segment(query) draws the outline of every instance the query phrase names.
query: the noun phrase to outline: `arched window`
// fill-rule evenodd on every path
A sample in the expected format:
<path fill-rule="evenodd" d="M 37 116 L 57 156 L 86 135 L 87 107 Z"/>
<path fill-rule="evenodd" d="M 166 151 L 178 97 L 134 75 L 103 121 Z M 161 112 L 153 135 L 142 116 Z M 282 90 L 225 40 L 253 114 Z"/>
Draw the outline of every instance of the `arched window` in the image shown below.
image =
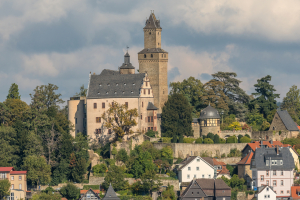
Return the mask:
<path fill-rule="evenodd" d="M 151 32 L 149 32 L 149 35 L 151 35 Z"/>
<path fill-rule="evenodd" d="M 144 54 L 144 58 L 146 58 L 146 54 Z"/>
<path fill-rule="evenodd" d="M 143 101 L 142 103 L 142 108 L 143 106 Z"/>
<path fill-rule="evenodd" d="M 151 54 L 151 58 L 153 58 L 153 54 Z"/>

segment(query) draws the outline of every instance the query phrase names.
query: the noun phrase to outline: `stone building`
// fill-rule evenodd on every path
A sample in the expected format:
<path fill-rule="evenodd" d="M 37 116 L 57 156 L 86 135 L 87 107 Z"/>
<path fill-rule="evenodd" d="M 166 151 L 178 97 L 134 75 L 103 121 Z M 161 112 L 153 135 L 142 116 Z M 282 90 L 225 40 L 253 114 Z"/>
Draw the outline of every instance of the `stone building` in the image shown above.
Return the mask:
<path fill-rule="evenodd" d="M 206 135 L 210 132 L 214 134 L 216 134 L 220 135 L 220 116 L 218 110 L 214 108 L 209 105 L 204 109 L 201 111 L 200 116 L 199 118 L 194 118 L 192 122 L 192 126 L 194 133 L 194 137 L 197 138 L 202 137 L 200 136 Z"/>
<path fill-rule="evenodd" d="M 130 56 L 128 52 L 124 55 L 124 63 L 116 70 L 105 69 L 99 74 L 90 74 L 87 95 L 86 97 L 71 97 L 68 102 L 69 112 L 69 119 L 74 127 L 74 130 L 70 132 L 74 138 L 78 132 L 86 133 L 89 138 L 97 141 L 110 141 L 114 136 L 113 131 L 104 127 L 101 117 L 104 112 L 115 102 L 127 105 L 129 110 L 136 108 L 138 112 L 137 122 L 137 126 L 133 127 L 133 132 L 145 132 L 151 129 L 160 133 L 160 122 L 158 118 L 164 104 L 167 100 L 168 96 L 167 68 L 168 60 L 168 53 L 161 48 L 161 32 L 160 21 L 156 19 L 154 13 L 151 13 L 149 19 L 147 19 L 144 29 L 144 49 L 138 53 L 139 69 L 139 73 L 135 74 L 135 68 L 130 61 Z"/>
<path fill-rule="evenodd" d="M 289 114 L 286 110 L 282 110 L 284 111 L 277 111 L 274 116 L 273 120 L 270 126 L 269 131 L 290 131 L 292 135 L 292 137 L 297 137 L 298 133 L 299 135 L 299 130 L 297 125 Z"/>

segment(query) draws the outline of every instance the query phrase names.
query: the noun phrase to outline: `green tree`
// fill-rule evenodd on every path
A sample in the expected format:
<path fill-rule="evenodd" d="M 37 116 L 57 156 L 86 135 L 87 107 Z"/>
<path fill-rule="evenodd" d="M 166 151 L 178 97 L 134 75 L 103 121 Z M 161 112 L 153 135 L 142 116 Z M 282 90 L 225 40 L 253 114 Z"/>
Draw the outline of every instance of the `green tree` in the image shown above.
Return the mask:
<path fill-rule="evenodd" d="M 167 200 L 176 200 L 176 196 L 175 194 L 174 187 L 173 185 L 169 185 L 168 183 L 168 187 L 162 192 L 162 199 Z"/>
<path fill-rule="evenodd" d="M 220 138 L 218 134 L 215 134 L 214 137 L 213 141 L 215 145 L 216 144 L 220 143 Z"/>
<path fill-rule="evenodd" d="M 9 119 L 8 125 L 13 126 L 14 124 L 17 120 L 24 121 L 25 115 L 29 112 L 29 108 L 30 108 L 27 104 L 27 103 L 19 99 L 6 99 L 6 101 L 4 101 L 4 103 L 7 107 L 9 110 L 9 115 L 7 116 Z"/>
<path fill-rule="evenodd" d="M 200 97 L 203 95 L 203 85 L 200 80 L 194 78 L 194 77 L 190 77 L 187 79 L 185 79 L 181 82 L 171 82 L 170 85 L 171 88 L 170 95 L 177 94 L 181 94 L 187 98 L 189 103 L 193 108 L 193 109 L 192 113 L 194 117 L 198 117 L 200 115 L 200 111 L 203 107 L 204 108 L 203 102 L 202 102 Z"/>
<path fill-rule="evenodd" d="M 21 97 L 19 93 L 18 85 L 14 83 L 13 83 L 10 88 L 7 96 L 7 99 L 20 99 Z"/>
<path fill-rule="evenodd" d="M 267 127 L 268 129 L 268 123 L 266 119 L 264 118 L 263 114 L 259 113 L 260 108 L 258 104 L 256 104 L 251 112 L 247 114 L 246 121 L 252 128 L 254 131 L 265 130 Z"/>
<path fill-rule="evenodd" d="M 273 93 L 277 90 L 275 90 L 273 85 L 270 84 L 271 78 L 270 74 L 266 76 L 257 80 L 257 84 L 254 85 L 255 89 L 256 92 L 251 94 L 254 95 L 256 98 L 254 100 L 250 101 L 249 106 L 250 110 L 256 109 L 255 108 L 255 104 L 259 105 L 259 111 L 262 115 L 263 113 L 264 118 L 268 118 L 267 117 L 270 112 L 271 111 L 277 108 L 276 100 L 275 99 L 281 97 L 279 96 L 281 95 Z"/>
<path fill-rule="evenodd" d="M 162 117 L 162 136 L 165 137 L 172 137 L 172 142 L 176 143 L 177 142 L 183 143 L 183 137 L 184 135 L 189 136 L 193 136 L 192 125 L 192 108 L 189 104 L 188 100 L 181 94 L 176 94 L 176 93 L 170 96 L 169 96 L 169 97 L 162 110 L 161 119 Z"/>
<path fill-rule="evenodd" d="M 210 138 L 212 141 L 214 138 L 214 134 L 210 132 L 209 132 L 206 137 L 206 138 Z"/>
<path fill-rule="evenodd" d="M 161 158 L 163 159 L 170 160 L 168 159 L 173 159 L 173 148 L 172 150 L 171 146 L 166 146 L 162 148 L 161 151 Z"/>
<path fill-rule="evenodd" d="M 199 139 L 198 137 L 195 141 L 196 144 L 202 144 L 203 140 L 200 136 Z"/>
<path fill-rule="evenodd" d="M 240 139 L 240 143 L 250 143 L 251 141 L 251 139 L 249 137 L 245 136 L 244 136 Z"/>
<path fill-rule="evenodd" d="M 123 190 L 127 189 L 129 186 L 128 181 L 124 180 L 125 176 L 124 172 L 120 167 L 113 165 L 111 166 L 110 166 L 109 170 L 104 180 L 103 187 L 107 190 L 110 184 L 112 184 L 113 187 L 116 191 Z"/>
<path fill-rule="evenodd" d="M 232 129 L 233 130 L 242 130 L 242 128 L 239 122 L 235 121 L 236 122 L 231 123 L 228 127 Z"/>
<path fill-rule="evenodd" d="M 0 126 L 0 166 L 7 167 L 12 166 L 16 167 L 19 156 L 18 157 L 19 150 L 18 146 L 16 144 L 16 134 L 15 130 L 11 127 L 8 127 Z"/>
<path fill-rule="evenodd" d="M 100 173 L 105 173 L 107 171 L 107 167 L 106 164 L 102 163 L 103 164 L 98 164 L 92 167 L 93 174 L 96 176 L 102 174 Z"/>
<path fill-rule="evenodd" d="M 233 136 L 228 137 L 226 141 L 226 143 L 237 143 L 238 142 L 238 138 L 237 140 L 236 136 L 233 135 Z"/>
<path fill-rule="evenodd" d="M 4 197 L 9 195 L 10 191 L 10 187 L 11 185 L 8 179 L 3 179 L 5 180 L 0 180 L 0 199 L 3 199 Z"/>
<path fill-rule="evenodd" d="M 61 198 L 61 195 L 57 194 L 48 193 L 50 194 L 44 193 L 37 193 L 39 194 L 35 194 L 32 196 L 32 200 L 61 200 L 62 196 Z"/>
<path fill-rule="evenodd" d="M 213 140 L 209 138 L 205 138 L 203 141 L 204 144 L 214 144 L 214 141 Z"/>
<path fill-rule="evenodd" d="M 68 183 L 68 184 L 62 187 L 59 192 L 60 192 L 61 195 L 66 198 L 70 200 L 77 200 L 80 196 L 80 189 L 75 186 L 74 184 L 70 183 Z"/>
<path fill-rule="evenodd" d="M 80 88 L 80 92 L 75 94 L 75 97 L 82 97 L 80 96 L 85 97 L 86 97 L 87 93 L 87 88 L 84 87 L 84 83 Z"/>
<path fill-rule="evenodd" d="M 111 103 L 107 111 L 102 114 L 102 118 L 104 121 L 104 127 L 111 129 L 116 133 L 115 136 L 115 140 L 121 139 L 124 135 L 129 135 L 133 133 L 132 128 L 133 127 L 137 125 L 136 118 L 138 117 L 138 113 L 136 108 L 134 109 L 128 109 L 128 106 L 120 104 L 114 101 L 112 105 Z"/>
<path fill-rule="evenodd" d="M 285 95 L 287 96 L 283 98 L 283 103 L 282 101 L 281 107 L 283 110 L 287 110 L 292 118 L 293 118 L 293 120 L 299 123 L 300 111 L 300 89 L 298 89 L 296 85 L 293 85 L 289 90 L 289 92 Z"/>
<path fill-rule="evenodd" d="M 183 143 L 192 143 L 196 140 L 194 138 L 183 138 Z"/>
<path fill-rule="evenodd" d="M 154 131 L 150 129 L 151 130 L 149 130 L 144 134 L 148 136 L 148 137 L 152 137 L 155 138 L 156 136 L 157 134 L 158 136 L 158 132 L 156 131 Z"/>
<path fill-rule="evenodd" d="M 116 160 L 121 161 L 124 163 L 128 160 L 128 155 L 125 149 L 120 149 L 117 154 L 116 156 Z"/>
<path fill-rule="evenodd" d="M 32 155 L 31 156 L 27 156 L 24 160 L 23 169 L 28 171 L 27 174 L 27 179 L 33 184 L 39 184 L 39 183 L 44 185 L 50 183 L 51 179 L 51 166 L 47 164 L 45 158 Z"/>
<path fill-rule="evenodd" d="M 156 172 L 153 170 L 149 171 L 147 170 L 141 177 L 141 181 L 142 179 L 144 189 L 149 192 L 149 193 L 152 197 L 152 192 L 159 189 L 159 188 L 162 184 L 157 175 L 156 176 Z"/>

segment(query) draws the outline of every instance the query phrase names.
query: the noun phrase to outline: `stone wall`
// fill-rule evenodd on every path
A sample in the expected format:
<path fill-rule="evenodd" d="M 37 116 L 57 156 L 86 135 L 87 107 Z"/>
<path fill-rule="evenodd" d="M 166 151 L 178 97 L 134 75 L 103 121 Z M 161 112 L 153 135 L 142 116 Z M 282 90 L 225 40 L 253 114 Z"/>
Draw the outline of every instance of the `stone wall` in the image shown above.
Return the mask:
<path fill-rule="evenodd" d="M 296 136 L 300 133 L 297 131 L 263 131 L 254 131 L 253 130 L 251 139 L 256 140 L 267 140 L 280 141 L 286 138 L 289 138 L 298 137 Z"/>
<path fill-rule="evenodd" d="M 234 135 L 236 136 L 240 135 L 244 135 L 243 136 L 247 134 L 252 138 L 252 132 L 247 130 L 237 130 L 235 131 L 225 130 L 220 132 L 220 137 L 223 138 L 227 138 Z"/>
<path fill-rule="evenodd" d="M 99 185 L 103 184 L 105 177 L 90 176 L 89 180 L 89 184 L 87 185 Z M 135 179 L 133 178 L 125 178 L 125 181 L 126 179 L 131 186 L 135 181 Z"/>
<path fill-rule="evenodd" d="M 205 153 L 206 154 L 211 157 L 220 157 L 224 152 L 227 156 L 227 154 L 230 153 L 230 149 L 234 149 L 235 148 L 241 151 L 246 145 L 248 143 L 240 143 L 220 144 L 198 144 L 178 143 L 153 143 L 154 147 L 160 150 L 161 149 L 166 146 L 170 146 L 173 150 L 173 154 L 175 158 L 184 158 L 188 155 L 193 156 L 200 156 Z"/>
<path fill-rule="evenodd" d="M 179 191 L 180 189 L 179 184 L 179 180 L 166 180 L 162 179 L 159 181 L 161 181 L 163 185 L 161 186 L 168 186 L 168 184 L 171 185 L 175 186 L 174 187 L 174 191 Z"/>
<path fill-rule="evenodd" d="M 224 158 L 217 158 L 216 160 L 220 162 L 224 162 L 226 164 L 233 165 L 237 165 L 235 164 L 241 160 L 241 157 L 226 157 Z"/>
<path fill-rule="evenodd" d="M 67 185 L 67 183 L 60 183 L 62 184 L 58 184 L 57 186 L 51 186 L 54 190 L 60 189 L 62 187 Z M 80 189 L 83 189 L 83 185 L 85 184 L 82 183 L 74 183 L 75 186 Z M 48 187 L 50 186 L 47 185 L 43 186 L 41 186 L 41 190 L 44 190 Z"/>

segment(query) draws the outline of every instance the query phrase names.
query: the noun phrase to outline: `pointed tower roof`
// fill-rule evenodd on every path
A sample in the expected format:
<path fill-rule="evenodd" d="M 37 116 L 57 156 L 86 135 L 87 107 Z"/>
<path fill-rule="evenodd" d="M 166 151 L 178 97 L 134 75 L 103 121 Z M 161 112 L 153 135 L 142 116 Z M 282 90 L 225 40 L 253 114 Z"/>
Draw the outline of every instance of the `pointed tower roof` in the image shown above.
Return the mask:
<path fill-rule="evenodd" d="M 110 185 L 103 199 L 101 200 L 120 200 L 120 199 L 116 194 L 111 184 Z"/>
<path fill-rule="evenodd" d="M 150 16 L 149 17 L 146 21 L 144 29 L 161 29 L 160 24 L 160 20 L 157 20 L 155 16 L 154 12 L 151 12 Z"/>
<path fill-rule="evenodd" d="M 128 52 L 124 55 L 124 62 L 120 68 L 121 69 L 135 69 L 135 67 L 131 65 L 133 64 L 130 63 L 130 56 Z"/>

